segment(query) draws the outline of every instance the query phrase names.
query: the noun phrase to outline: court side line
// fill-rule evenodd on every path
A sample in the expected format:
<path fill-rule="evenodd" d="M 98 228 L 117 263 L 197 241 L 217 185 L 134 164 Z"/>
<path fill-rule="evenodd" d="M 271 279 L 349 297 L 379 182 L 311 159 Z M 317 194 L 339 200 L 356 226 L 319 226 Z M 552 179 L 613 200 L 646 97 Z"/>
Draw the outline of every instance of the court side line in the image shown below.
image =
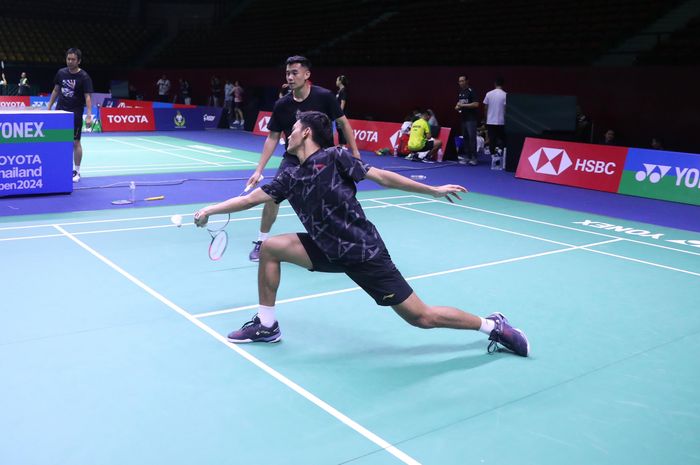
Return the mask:
<path fill-rule="evenodd" d="M 619 241 L 623 239 L 616 238 L 616 239 L 578 246 L 572 246 L 564 249 L 560 249 L 534 254 L 495 261 L 446 270 L 404 278 L 408 281 L 413 281 L 431 277 L 455 273 L 497 265 L 515 262 L 538 257 L 592 247 L 608 243 Z M 361 287 L 353 287 L 296 297 L 276 301 L 275 305 L 290 303 L 300 301 L 361 290 Z M 254 309 L 258 309 L 258 304 L 254 304 L 215 311 L 207 312 L 191 315 L 196 318 L 203 318 L 245 310 Z"/>
<path fill-rule="evenodd" d="M 606 237 L 615 238 L 619 236 L 608 234 L 557 224 L 547 222 L 503 213 L 454 203 L 450 203 L 442 200 L 432 199 L 434 202 L 453 207 L 457 207 L 487 213 L 494 215 L 501 216 L 553 227 L 591 234 Z M 627 238 L 622 238 L 623 240 L 634 243 L 671 250 L 683 253 L 700 256 L 700 252 L 695 252 L 676 248 L 659 244 L 655 244 Z M 419 195 L 412 195 L 416 198 L 425 199 L 427 198 Z M 689 233 L 693 233 L 698 234 L 690 230 Z M 582 214 L 586 214 L 585 212 L 581 212 Z"/>
<path fill-rule="evenodd" d="M 542 237 L 530 235 L 500 228 L 486 225 L 461 219 L 424 211 L 413 209 L 399 205 L 394 205 L 398 208 L 433 216 L 440 218 L 484 228 L 494 230 L 524 237 L 566 246 L 572 246 L 574 245 L 562 242 L 548 239 Z M 372 201 L 376 203 L 381 203 L 387 205 L 392 205 L 382 201 L 373 199 Z"/>
<path fill-rule="evenodd" d="M 190 147 L 182 147 L 175 145 L 153 140 L 142 138 L 136 138 L 139 140 L 146 142 L 158 144 L 174 148 L 181 148 L 184 150 L 191 151 L 208 155 L 216 157 L 239 161 L 245 163 L 249 165 L 253 165 L 257 166 L 257 162 L 246 160 L 241 158 L 233 157 L 206 151 L 192 148 Z"/>
<path fill-rule="evenodd" d="M 581 250 L 586 250 L 591 252 L 609 255 L 618 258 L 645 264 L 671 270 L 699 276 L 700 274 L 690 271 L 663 265 L 653 262 L 644 261 L 630 257 L 600 251 L 590 250 L 583 248 Z M 460 219 L 438 214 L 401 206 L 396 206 L 398 208 L 440 218 L 458 222 L 462 222 L 479 226 L 478 224 L 465 221 Z M 524 235 L 522 234 L 488 226 L 482 226 L 488 229 L 493 229 L 517 235 Z M 614 236 L 606 236 L 608 237 L 612 237 L 621 241 L 626 241 L 628 239 Z M 539 239 L 548 242 L 555 242 L 545 239 Z M 526 236 L 533 238 L 537 239 L 537 236 Z M 568 245 L 563 243 L 559 244 Z"/>
<path fill-rule="evenodd" d="M 54 227 L 64 235 L 105 264 L 150 295 L 177 313 L 230 349 L 321 409 L 384 450 L 390 453 L 406 464 L 420 465 L 420 463 L 382 438 L 353 420 L 312 393 L 235 344 L 230 343 L 226 338 L 156 291 L 80 240 L 55 223 Z"/>
<path fill-rule="evenodd" d="M 604 255 L 640 263 L 669 270 L 675 271 L 691 275 L 700 277 L 700 273 L 673 267 L 639 259 L 634 258 L 611 253 L 597 250 L 591 250 L 584 248 L 583 250 Z"/>
<path fill-rule="evenodd" d="M 144 216 L 115 218 L 100 220 L 81 221 L 69 222 L 64 222 L 56 223 L 63 226 L 67 226 L 93 224 L 128 221 L 135 221 L 155 219 L 168 219 L 172 215 L 166 215 Z M 55 222 L 41 224 L 3 227 L 0 227 L 0 231 L 7 230 L 29 229 L 51 227 Z M 385 208 L 389 206 L 410 205 L 417 205 L 437 202 L 431 199 L 422 199 L 421 201 L 415 202 L 411 202 L 404 204 L 388 204 L 380 206 L 376 206 L 362 207 L 366 209 L 372 209 Z M 390 200 L 415 197 L 413 196 L 393 196 L 389 197 L 384 197 L 376 199 L 365 199 L 368 200 Z M 262 210 L 263 206 L 258 206 L 246 211 L 257 211 Z M 279 209 L 291 209 L 291 206 L 287 204 L 282 204 Z M 224 220 L 211 220 L 212 223 L 226 221 Z M 183 216 L 190 216 L 194 213 L 183 213 Z M 232 218 L 231 221 L 237 221 L 237 218 Z"/>
<path fill-rule="evenodd" d="M 165 150 L 147 147 L 116 139 L 112 138 L 106 138 L 109 140 L 127 145 L 144 150 L 156 152 L 161 153 L 175 157 L 180 158 L 196 161 L 198 162 L 215 166 L 221 166 L 219 163 L 202 160 L 193 157 L 189 157 L 184 155 L 179 155 Z"/>

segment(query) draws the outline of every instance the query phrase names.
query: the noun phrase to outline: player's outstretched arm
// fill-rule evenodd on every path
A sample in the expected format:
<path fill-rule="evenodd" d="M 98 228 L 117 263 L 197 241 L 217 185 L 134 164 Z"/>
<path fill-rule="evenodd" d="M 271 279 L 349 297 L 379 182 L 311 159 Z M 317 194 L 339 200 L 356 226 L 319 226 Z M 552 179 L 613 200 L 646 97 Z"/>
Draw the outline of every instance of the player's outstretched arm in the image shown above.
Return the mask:
<path fill-rule="evenodd" d="M 261 189 L 257 188 L 247 195 L 234 197 L 219 203 L 205 207 L 195 212 L 194 219 L 196 226 L 200 227 L 204 227 L 207 223 L 210 216 L 215 214 L 232 213 L 246 210 L 273 199 Z"/>
<path fill-rule="evenodd" d="M 434 196 L 435 198 L 444 197 L 452 203 L 451 196 L 457 199 L 461 199 L 459 192 L 468 192 L 466 188 L 460 185 L 450 184 L 439 186 L 431 186 L 418 182 L 394 172 L 371 167 L 367 173 L 366 178 L 371 180 L 385 187 Z"/>
<path fill-rule="evenodd" d="M 47 107 L 48 110 L 52 110 L 51 109 L 58 96 L 59 89 L 59 85 L 55 85 L 53 90 L 52 91 Z"/>

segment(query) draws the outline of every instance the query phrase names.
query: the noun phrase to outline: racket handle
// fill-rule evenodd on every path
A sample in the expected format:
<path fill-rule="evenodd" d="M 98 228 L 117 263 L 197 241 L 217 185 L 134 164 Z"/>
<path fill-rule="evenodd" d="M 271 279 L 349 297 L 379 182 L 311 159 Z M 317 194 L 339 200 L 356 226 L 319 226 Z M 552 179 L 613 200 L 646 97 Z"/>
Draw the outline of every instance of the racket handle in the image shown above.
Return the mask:
<path fill-rule="evenodd" d="M 254 185 L 250 184 L 246 186 L 244 190 L 244 193 L 247 193 L 253 186 Z M 260 182 L 264 179 L 264 176 L 261 174 L 259 177 L 257 182 L 259 183 Z"/>

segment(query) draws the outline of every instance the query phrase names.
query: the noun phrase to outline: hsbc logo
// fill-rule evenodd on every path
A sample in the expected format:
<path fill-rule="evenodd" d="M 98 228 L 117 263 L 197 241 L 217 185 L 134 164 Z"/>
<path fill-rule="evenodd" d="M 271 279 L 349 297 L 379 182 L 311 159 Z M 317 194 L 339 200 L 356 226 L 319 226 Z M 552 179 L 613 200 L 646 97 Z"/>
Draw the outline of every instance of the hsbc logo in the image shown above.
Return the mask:
<path fill-rule="evenodd" d="M 270 132 L 267 128 L 270 118 L 269 116 L 265 116 L 260 119 L 258 123 L 258 127 L 259 131 L 264 132 Z"/>
<path fill-rule="evenodd" d="M 642 182 L 647 179 L 653 184 L 657 183 L 671 170 L 671 166 L 648 164 L 643 162 L 644 170 L 639 171 L 635 174 L 635 178 L 638 182 Z"/>
<path fill-rule="evenodd" d="M 110 123 L 114 123 L 118 124 L 123 123 L 149 123 L 148 118 L 144 115 L 107 115 L 108 120 Z"/>
<path fill-rule="evenodd" d="M 543 147 L 536 150 L 528 159 L 529 162 L 535 172 L 542 174 L 557 176 L 573 165 L 568 153 L 564 149 Z"/>
<path fill-rule="evenodd" d="M 394 147 L 396 147 L 398 142 L 399 137 L 401 136 L 402 132 L 401 130 L 397 130 L 390 138 L 391 146 Z"/>

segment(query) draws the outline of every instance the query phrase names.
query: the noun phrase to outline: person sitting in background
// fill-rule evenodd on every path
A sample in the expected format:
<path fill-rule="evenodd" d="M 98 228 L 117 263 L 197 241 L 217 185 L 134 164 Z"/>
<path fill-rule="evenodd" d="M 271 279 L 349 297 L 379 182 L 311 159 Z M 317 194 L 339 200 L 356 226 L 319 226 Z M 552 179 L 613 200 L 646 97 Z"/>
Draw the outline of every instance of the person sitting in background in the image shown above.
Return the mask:
<path fill-rule="evenodd" d="M 429 111 L 425 110 L 421 112 L 421 117 L 412 123 L 408 146 L 408 147 L 411 152 L 428 152 L 425 159 L 433 158 L 433 155 L 441 148 L 442 144 L 441 140 L 432 137 L 428 121 L 430 117 Z"/>
<path fill-rule="evenodd" d="M 655 150 L 664 150 L 663 141 L 660 137 L 656 136 L 653 136 L 651 140 L 651 148 Z"/>
<path fill-rule="evenodd" d="M 618 145 L 615 131 L 612 129 L 608 129 L 604 134 L 601 143 L 603 145 L 609 145 L 614 146 Z"/>

